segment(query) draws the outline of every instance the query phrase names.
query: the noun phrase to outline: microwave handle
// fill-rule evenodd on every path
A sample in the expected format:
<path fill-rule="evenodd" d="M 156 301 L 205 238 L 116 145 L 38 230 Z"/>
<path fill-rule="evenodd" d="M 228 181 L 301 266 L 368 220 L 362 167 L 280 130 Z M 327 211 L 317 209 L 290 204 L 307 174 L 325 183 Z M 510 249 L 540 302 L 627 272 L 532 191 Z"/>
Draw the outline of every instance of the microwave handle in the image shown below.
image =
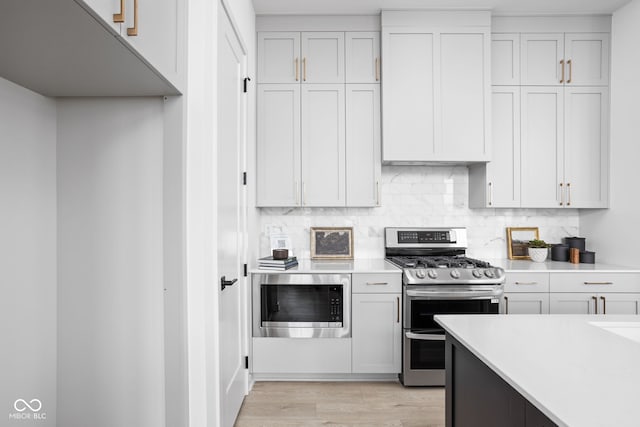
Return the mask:
<path fill-rule="evenodd" d="M 406 338 L 411 339 L 430 341 L 444 341 L 445 339 L 445 335 L 437 334 L 423 334 L 408 332 L 405 333 Z"/>

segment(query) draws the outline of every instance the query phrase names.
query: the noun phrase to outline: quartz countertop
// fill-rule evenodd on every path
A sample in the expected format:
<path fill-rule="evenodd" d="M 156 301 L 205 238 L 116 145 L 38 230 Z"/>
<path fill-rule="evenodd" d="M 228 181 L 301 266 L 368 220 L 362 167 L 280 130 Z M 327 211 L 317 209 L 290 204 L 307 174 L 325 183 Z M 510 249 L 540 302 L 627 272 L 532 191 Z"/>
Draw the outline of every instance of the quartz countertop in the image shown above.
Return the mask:
<path fill-rule="evenodd" d="M 258 268 L 256 264 L 250 269 L 250 273 L 275 274 L 309 273 L 313 274 L 332 273 L 401 273 L 401 269 L 392 264 L 384 259 L 378 259 L 333 260 L 314 261 L 306 259 L 298 260 L 299 264 L 298 266 L 285 271 L 262 269 Z"/>
<path fill-rule="evenodd" d="M 546 260 L 548 261 L 540 263 L 527 260 L 491 259 L 490 259 L 488 260 L 492 265 L 501 267 L 508 272 L 523 272 L 542 271 L 558 273 L 563 272 L 586 272 L 590 271 L 605 272 L 640 272 L 640 267 L 634 267 L 613 265 L 600 263 L 590 264 L 582 263 L 578 264 L 574 264 L 567 262 Z"/>
<path fill-rule="evenodd" d="M 640 425 L 640 316 L 594 315 L 437 315 L 436 320 L 448 332 L 548 417 L 560 426 L 583 427 L 636 427 Z M 630 333 L 630 339 L 603 328 L 615 328 Z"/>

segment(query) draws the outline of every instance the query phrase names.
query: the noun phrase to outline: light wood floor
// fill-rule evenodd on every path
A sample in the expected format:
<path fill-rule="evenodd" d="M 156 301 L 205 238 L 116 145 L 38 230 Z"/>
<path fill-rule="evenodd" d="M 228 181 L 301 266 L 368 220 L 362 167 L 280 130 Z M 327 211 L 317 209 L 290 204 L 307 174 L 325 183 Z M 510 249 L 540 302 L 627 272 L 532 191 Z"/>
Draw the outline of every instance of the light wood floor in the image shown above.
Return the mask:
<path fill-rule="evenodd" d="M 245 399 L 235 426 L 240 427 L 331 426 L 369 426 L 444 427 L 444 388 L 406 388 L 395 382 L 257 382 L 253 389 Z"/>

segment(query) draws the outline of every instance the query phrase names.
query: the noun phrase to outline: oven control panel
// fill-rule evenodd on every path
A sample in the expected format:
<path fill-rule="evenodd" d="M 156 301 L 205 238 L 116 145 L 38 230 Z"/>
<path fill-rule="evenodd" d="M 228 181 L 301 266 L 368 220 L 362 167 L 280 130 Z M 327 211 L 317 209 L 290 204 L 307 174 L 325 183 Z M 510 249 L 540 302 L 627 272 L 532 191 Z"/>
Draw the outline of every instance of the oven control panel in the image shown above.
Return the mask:
<path fill-rule="evenodd" d="M 456 243 L 453 239 L 450 231 L 429 231 L 407 230 L 399 230 L 397 233 L 397 242 L 400 244 L 432 243 Z"/>

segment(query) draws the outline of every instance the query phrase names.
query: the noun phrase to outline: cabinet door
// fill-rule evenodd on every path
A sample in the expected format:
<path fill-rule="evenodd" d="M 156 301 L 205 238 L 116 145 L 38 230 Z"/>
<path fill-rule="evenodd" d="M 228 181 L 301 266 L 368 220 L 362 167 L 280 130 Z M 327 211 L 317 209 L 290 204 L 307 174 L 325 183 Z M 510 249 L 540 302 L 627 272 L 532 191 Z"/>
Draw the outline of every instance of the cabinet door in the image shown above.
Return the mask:
<path fill-rule="evenodd" d="M 399 373 L 401 369 L 401 327 L 400 304 L 401 294 L 354 294 L 352 298 L 352 373 Z"/>
<path fill-rule="evenodd" d="M 503 314 L 549 314 L 549 293 L 505 293 L 502 299 L 501 310 Z"/>
<path fill-rule="evenodd" d="M 179 86 L 179 71 L 178 44 L 178 31 L 185 28 L 179 28 L 184 19 L 184 2 L 176 0 L 155 0 L 151 2 L 137 0 L 137 12 L 134 7 L 136 3 L 132 0 L 127 0 L 125 21 L 122 28 L 122 37 L 127 42 L 145 59 L 168 80 Z"/>
<path fill-rule="evenodd" d="M 520 68 L 522 85 L 542 85 L 547 86 L 564 84 L 566 79 L 565 70 L 561 61 L 564 61 L 564 34 L 560 33 L 538 33 L 534 34 L 521 34 L 521 66 Z"/>
<path fill-rule="evenodd" d="M 523 87 L 521 94 L 522 99 L 521 108 L 522 117 L 521 130 L 521 206 L 528 208 L 547 208 L 564 206 L 563 176 L 562 172 L 563 164 L 563 129 L 564 125 L 563 116 L 563 87 Z"/>
<path fill-rule="evenodd" d="M 520 34 L 492 34 L 491 54 L 492 56 L 492 74 L 491 85 L 520 85 Z"/>
<path fill-rule="evenodd" d="M 604 314 L 636 315 L 640 314 L 640 294 L 608 293 L 598 294 L 598 296 L 600 307 L 598 312 Z"/>
<path fill-rule="evenodd" d="M 379 83 L 380 79 L 380 49 L 379 32 L 347 32 L 345 35 L 345 53 L 346 75 L 346 83 Z"/>
<path fill-rule="evenodd" d="M 492 160 L 487 165 L 488 207 L 520 207 L 520 87 L 497 86 L 493 89 L 492 102 L 492 133 L 493 137 L 492 152 Z"/>
<path fill-rule="evenodd" d="M 433 157 L 435 140 L 434 99 L 434 74 L 433 70 L 434 34 L 418 30 L 412 31 L 403 29 L 401 33 L 384 29 L 382 37 L 382 53 L 385 59 L 382 65 L 382 73 L 386 82 L 382 86 L 383 110 L 383 161 L 429 160 Z"/>
<path fill-rule="evenodd" d="M 296 32 L 258 32 L 257 58 L 258 62 L 257 67 L 258 79 L 258 83 L 294 83 L 300 81 L 301 64 L 300 61 L 300 33 Z"/>
<path fill-rule="evenodd" d="M 608 137 L 609 99 L 608 88 L 602 87 L 565 87 L 565 132 L 564 143 L 565 161 L 564 165 L 565 199 L 567 207 L 582 208 L 603 208 L 608 206 Z"/>
<path fill-rule="evenodd" d="M 126 10 L 120 10 L 120 0 L 74 0 L 84 8 L 89 9 L 110 27 L 111 27 L 116 34 L 121 34 L 122 21 L 114 22 L 116 19 L 116 15 L 122 15 L 119 19 L 123 20 L 126 15 Z"/>
<path fill-rule="evenodd" d="M 436 129 L 435 160 L 460 161 L 475 161 L 490 160 L 488 131 L 485 120 L 489 112 L 490 82 L 489 58 L 485 58 L 484 52 L 489 52 L 490 46 L 488 32 L 468 33 L 458 32 L 444 33 L 439 34 L 438 52 L 435 53 L 435 69 L 439 71 L 438 76 L 439 80 L 436 86 L 436 100 L 439 100 L 440 119 Z"/>
<path fill-rule="evenodd" d="M 264 84 L 258 85 L 257 106 L 257 206 L 298 206 L 300 202 L 300 85 L 296 84 L 283 85 L 279 84 L 269 85 Z"/>
<path fill-rule="evenodd" d="M 589 293 L 550 293 L 550 303 L 549 310 L 550 314 L 596 314 L 597 308 L 597 295 Z"/>
<path fill-rule="evenodd" d="M 380 202 L 381 159 L 380 134 L 380 102 L 379 85 L 373 84 L 348 84 L 346 98 L 346 206 L 378 206 Z"/>
<path fill-rule="evenodd" d="M 609 86 L 609 34 L 603 33 L 567 33 L 565 36 L 565 58 L 567 62 L 566 75 L 566 83 L 572 85 Z"/>
<path fill-rule="evenodd" d="M 345 83 L 344 51 L 344 32 L 306 32 L 302 34 L 302 79 L 303 83 Z"/>
<path fill-rule="evenodd" d="M 312 85 L 302 85 L 302 205 L 307 206 L 345 206 L 345 86 L 337 84 L 322 84 Z"/>

